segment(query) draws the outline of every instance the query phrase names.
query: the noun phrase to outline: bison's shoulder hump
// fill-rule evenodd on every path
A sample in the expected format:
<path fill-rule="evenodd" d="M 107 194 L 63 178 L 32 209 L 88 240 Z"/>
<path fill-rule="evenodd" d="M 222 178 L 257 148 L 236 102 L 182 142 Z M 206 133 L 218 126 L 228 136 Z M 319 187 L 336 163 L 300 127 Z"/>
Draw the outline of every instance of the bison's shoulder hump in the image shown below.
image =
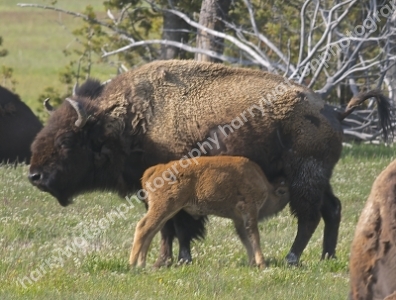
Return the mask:
<path fill-rule="evenodd" d="M 75 93 L 77 96 L 86 97 L 91 99 L 95 99 L 99 97 L 101 94 L 105 85 L 101 84 L 99 80 L 91 78 L 88 79 L 88 80 L 84 82 L 81 86 L 76 89 Z"/>

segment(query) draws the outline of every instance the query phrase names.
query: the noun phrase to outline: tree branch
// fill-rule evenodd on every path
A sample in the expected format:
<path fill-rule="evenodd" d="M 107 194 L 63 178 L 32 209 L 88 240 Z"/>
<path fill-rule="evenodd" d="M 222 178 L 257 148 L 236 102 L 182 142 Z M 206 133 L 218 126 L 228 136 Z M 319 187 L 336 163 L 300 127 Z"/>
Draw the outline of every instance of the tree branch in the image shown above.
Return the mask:
<path fill-rule="evenodd" d="M 303 6 L 300 13 L 301 30 L 300 37 L 300 46 L 298 60 L 297 65 L 298 67 L 301 63 L 302 58 L 304 50 L 305 38 L 305 12 L 308 5 L 311 1 L 312 0 L 307 0 L 303 5 Z"/>
<path fill-rule="evenodd" d="M 126 32 L 110 24 L 94 19 L 89 18 L 88 16 L 83 14 L 70 11 L 62 9 L 56 7 L 37 4 L 25 3 L 18 3 L 17 5 L 21 7 L 29 7 L 46 9 L 60 12 L 74 16 L 81 18 L 88 22 L 90 22 L 94 24 L 100 25 L 104 27 L 108 28 L 121 35 L 129 36 L 130 35 Z"/>
<path fill-rule="evenodd" d="M 137 42 L 133 41 L 128 45 L 113 51 L 107 52 L 104 50 L 102 57 L 106 57 L 117 54 L 136 47 L 149 45 L 154 44 L 159 44 L 177 47 L 183 50 L 194 53 L 201 53 L 220 60 L 231 63 L 237 63 L 241 61 L 232 57 L 231 57 L 216 53 L 215 51 L 206 50 L 189 46 L 180 42 L 171 41 L 163 40 L 146 40 L 142 41 Z M 254 62 L 258 64 L 255 60 Z"/>
<path fill-rule="evenodd" d="M 358 0 L 348 0 L 343 2 L 336 5 L 330 10 L 328 18 L 329 22 L 327 25 L 325 30 L 322 36 L 312 50 L 307 56 L 301 63 L 297 64 L 296 69 L 293 73 L 289 78 L 293 78 L 297 75 L 297 71 L 299 70 L 301 66 L 304 66 L 311 61 L 311 60 L 316 53 L 318 49 L 323 43 L 327 36 L 333 28 L 341 22 L 348 13 L 350 9 L 357 1 Z M 348 7 L 345 10 L 341 15 L 340 17 L 333 21 L 331 21 L 332 15 L 335 10 L 344 5 L 348 4 L 349 3 Z"/>
<path fill-rule="evenodd" d="M 250 18 L 250 21 L 252 25 L 253 29 L 255 35 L 272 50 L 276 53 L 281 60 L 286 64 L 288 64 L 288 60 L 287 59 L 284 55 L 270 40 L 257 30 L 257 26 L 254 17 L 253 8 L 251 3 L 250 0 L 244 0 L 244 2 L 248 10 Z M 294 66 L 290 65 L 290 69 L 295 70 Z"/>
<path fill-rule="evenodd" d="M 266 68 L 270 71 L 274 71 L 274 69 L 268 61 L 267 61 L 257 53 L 234 37 L 224 33 L 218 32 L 214 30 L 207 28 L 192 20 L 185 14 L 181 12 L 175 10 L 169 9 L 161 9 L 157 7 L 153 3 L 149 2 L 155 8 L 165 12 L 169 12 L 177 16 L 182 19 L 188 24 L 193 27 L 205 32 L 211 35 L 227 40 L 248 54 L 252 57 L 261 65 Z"/>

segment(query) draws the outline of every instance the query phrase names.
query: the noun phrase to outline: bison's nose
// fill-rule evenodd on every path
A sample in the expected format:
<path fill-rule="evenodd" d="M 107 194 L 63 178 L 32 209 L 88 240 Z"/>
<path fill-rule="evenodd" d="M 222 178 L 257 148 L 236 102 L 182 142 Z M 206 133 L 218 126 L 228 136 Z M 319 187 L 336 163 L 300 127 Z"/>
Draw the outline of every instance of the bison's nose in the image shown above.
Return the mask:
<path fill-rule="evenodd" d="M 35 172 L 37 173 L 29 173 L 28 177 L 31 183 L 33 184 L 37 184 L 41 181 L 42 177 L 42 175 L 43 174 Z"/>

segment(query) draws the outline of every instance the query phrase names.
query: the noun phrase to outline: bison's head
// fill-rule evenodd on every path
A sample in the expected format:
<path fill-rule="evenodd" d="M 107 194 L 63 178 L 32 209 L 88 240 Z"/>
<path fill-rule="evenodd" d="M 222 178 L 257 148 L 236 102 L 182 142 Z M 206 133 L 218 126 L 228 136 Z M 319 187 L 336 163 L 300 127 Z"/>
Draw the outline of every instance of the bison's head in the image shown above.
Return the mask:
<path fill-rule="evenodd" d="M 127 151 L 126 141 L 117 134 L 109 134 L 109 128 L 105 113 L 99 111 L 97 101 L 78 96 L 71 99 L 67 98 L 62 105 L 52 113 L 47 124 L 38 134 L 31 147 L 32 155 L 29 175 L 29 179 L 32 184 L 56 197 L 62 206 L 66 206 L 71 203 L 72 197 L 83 192 L 98 189 L 105 189 L 114 190 L 123 193 L 127 185 L 124 181 L 123 175 L 125 162 L 130 160 Z"/>

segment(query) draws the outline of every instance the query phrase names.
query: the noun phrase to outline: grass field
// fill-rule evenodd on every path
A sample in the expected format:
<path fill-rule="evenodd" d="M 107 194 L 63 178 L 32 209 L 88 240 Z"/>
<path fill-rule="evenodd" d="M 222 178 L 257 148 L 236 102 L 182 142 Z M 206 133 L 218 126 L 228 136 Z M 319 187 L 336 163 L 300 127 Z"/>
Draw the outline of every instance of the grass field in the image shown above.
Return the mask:
<path fill-rule="evenodd" d="M 50 5 L 52 1 L 46 0 L 23 1 L 19 0 L 1 0 L 0 5 L 0 34 L 3 38 L 3 47 L 9 50 L 9 55 L 0 59 L 0 69 L 2 65 L 13 68 L 14 72 L 13 78 L 18 82 L 15 89 L 23 101 L 35 111 L 40 102 L 39 95 L 43 93 L 46 87 L 54 87 L 61 93 L 65 92 L 65 87 L 59 81 L 59 71 L 65 67 L 72 57 L 64 57 L 63 50 L 78 46 L 71 30 L 83 26 L 81 19 L 57 12 L 36 8 L 19 8 L 16 3 L 34 3 Z M 87 5 L 92 5 L 96 11 L 104 14 L 103 1 L 77 0 L 57 0 L 57 7 L 82 13 Z M 107 80 L 117 72 L 114 67 L 94 66 L 91 75 L 102 80 Z M 4 84 L 0 80 L 0 86 Z"/>
<path fill-rule="evenodd" d="M 144 207 L 136 202 L 133 209 L 129 203 L 110 193 L 96 193 L 79 196 L 71 206 L 63 208 L 50 196 L 31 186 L 26 178 L 27 166 L 0 166 L 0 258 L 0 299 L 189 299 L 346 299 L 348 291 L 348 261 L 350 244 L 358 218 L 375 178 L 395 157 L 395 148 L 366 145 L 344 149 L 343 157 L 335 169 L 332 181 L 335 193 L 343 202 L 343 214 L 337 251 L 338 260 L 320 261 L 323 226 L 321 222 L 302 257 L 302 265 L 298 267 L 289 267 L 282 262 L 294 238 L 297 223 L 287 209 L 280 214 L 260 224 L 262 245 L 269 267 L 261 271 L 247 266 L 246 254 L 229 220 L 214 217 L 210 219 L 207 237 L 204 241 L 195 243 L 193 247 L 193 265 L 167 268 L 155 271 L 150 268 L 132 272 L 126 269 L 135 226 L 144 213 Z M 151 249 L 148 260 L 149 267 L 154 261 L 158 253 L 158 235 Z M 110 213 L 118 210 L 124 211 L 125 219 Z M 86 235 L 83 230 L 89 230 L 90 234 Z M 80 237 L 85 237 L 85 244 Z"/>
<path fill-rule="evenodd" d="M 194 263 L 190 265 L 157 270 L 146 269 L 132 272 L 126 269 L 135 226 L 146 210 L 143 206 L 135 203 L 133 208 L 125 201 L 110 193 L 95 193 L 79 196 L 73 205 L 64 209 L 50 196 L 31 186 L 26 178 L 28 166 L 12 167 L 0 164 L 0 299 L 187 299 L 346 299 L 348 292 L 348 262 L 350 245 L 357 221 L 375 178 L 395 157 L 395 148 L 367 145 L 344 149 L 343 157 L 335 169 L 332 181 L 335 194 L 340 198 L 343 204 L 343 217 L 341 225 L 336 260 L 320 261 L 323 227 L 322 222 L 316 231 L 302 257 L 302 264 L 298 267 L 288 267 L 283 260 L 293 241 L 296 229 L 296 221 L 287 210 L 260 224 L 261 242 L 269 267 L 262 271 L 248 267 L 245 250 L 236 236 L 231 221 L 212 217 L 209 224 L 207 238 L 193 245 Z M 18 81 L 16 91 L 26 103 L 35 110 L 40 103 L 37 97 L 50 85 L 62 92 L 64 88 L 58 80 L 58 72 L 71 60 L 61 52 L 76 45 L 71 31 L 82 24 L 80 19 L 47 10 L 17 7 L 18 0 L 1 0 L 0 5 L 0 34 L 4 39 L 4 46 L 11 53 L 6 57 L 0 59 L 0 66 L 5 65 L 14 69 L 14 78 Z M 98 11 L 102 11 L 102 1 L 78 0 L 58 0 L 58 7 L 81 12 L 90 3 Z M 92 75 L 104 81 L 115 73 L 114 67 L 93 69 Z M 148 266 L 157 258 L 159 237 L 155 238 L 148 260 Z M 124 219 L 111 213 L 126 207 Z M 49 4 L 50 0 L 35 0 L 34 3 Z"/>

